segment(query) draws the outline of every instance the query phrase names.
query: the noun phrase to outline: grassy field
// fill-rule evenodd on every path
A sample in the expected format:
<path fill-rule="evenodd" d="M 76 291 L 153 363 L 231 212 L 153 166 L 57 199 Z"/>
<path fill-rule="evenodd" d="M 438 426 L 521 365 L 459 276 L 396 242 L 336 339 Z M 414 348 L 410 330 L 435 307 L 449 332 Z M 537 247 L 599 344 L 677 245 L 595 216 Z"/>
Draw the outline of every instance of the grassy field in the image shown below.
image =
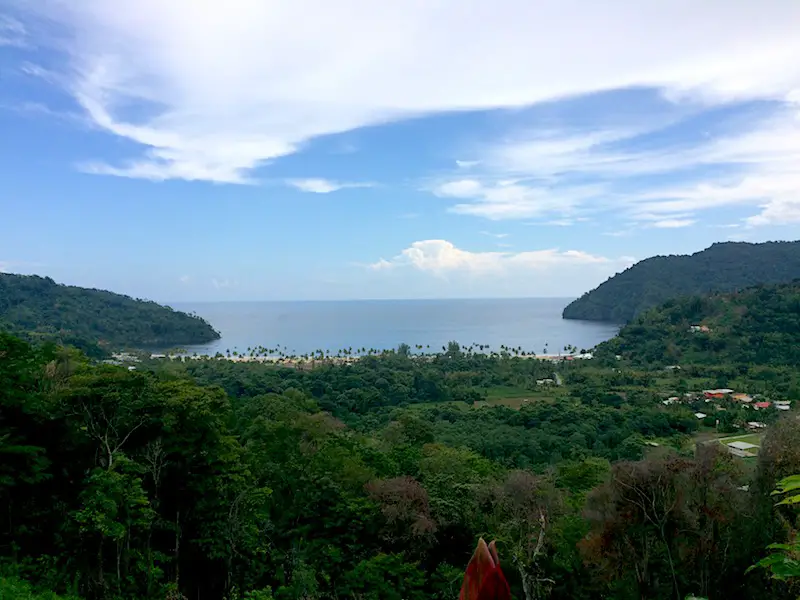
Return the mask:
<path fill-rule="evenodd" d="M 550 401 L 554 400 L 557 394 L 556 390 L 564 390 L 555 386 L 534 390 L 526 389 L 517 387 L 501 386 L 487 389 L 486 396 L 486 401 L 476 402 L 475 407 L 496 406 L 505 406 L 513 409 L 518 410 L 524 405 L 529 402 L 542 401 Z"/>
<path fill-rule="evenodd" d="M 497 387 L 489 388 L 487 391 L 487 400 L 490 401 L 500 399 L 531 398 L 537 393 L 525 388 L 506 386 L 499 386 Z"/>
<path fill-rule="evenodd" d="M 760 447 L 762 439 L 764 435 L 763 433 L 754 433 L 750 434 L 738 435 L 735 436 L 719 438 L 718 441 L 723 444 L 727 444 L 739 441 L 749 443 L 754 445 Z"/>
<path fill-rule="evenodd" d="M 476 408 L 478 405 L 485 406 L 493 406 L 502 405 L 517 410 L 529 402 L 544 401 L 550 401 L 555 399 L 551 396 L 534 395 L 532 394 L 525 398 L 493 398 L 476 404 Z"/>

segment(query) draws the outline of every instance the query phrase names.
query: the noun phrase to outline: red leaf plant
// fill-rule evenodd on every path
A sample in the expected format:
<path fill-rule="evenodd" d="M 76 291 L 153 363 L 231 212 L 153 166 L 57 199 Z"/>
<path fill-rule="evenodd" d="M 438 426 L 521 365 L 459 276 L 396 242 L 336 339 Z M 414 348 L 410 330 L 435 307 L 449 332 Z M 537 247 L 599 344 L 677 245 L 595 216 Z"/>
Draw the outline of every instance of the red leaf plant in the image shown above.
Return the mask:
<path fill-rule="evenodd" d="M 468 564 L 460 593 L 459 600 L 511 600 L 510 589 L 501 567 L 494 540 L 487 546 L 486 542 L 481 538 L 473 555 Z"/>

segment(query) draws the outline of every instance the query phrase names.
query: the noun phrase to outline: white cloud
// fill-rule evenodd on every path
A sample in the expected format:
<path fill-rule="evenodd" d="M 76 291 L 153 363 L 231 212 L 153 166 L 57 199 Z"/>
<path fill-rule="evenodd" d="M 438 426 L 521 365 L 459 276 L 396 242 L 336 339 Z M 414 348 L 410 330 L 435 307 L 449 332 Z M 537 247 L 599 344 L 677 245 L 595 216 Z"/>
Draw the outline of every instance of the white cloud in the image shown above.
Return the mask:
<path fill-rule="evenodd" d="M 0 14 L 0 47 L 6 46 L 24 48 L 28 43 L 27 39 L 28 35 L 23 23 L 7 15 Z"/>
<path fill-rule="evenodd" d="M 456 164 L 458 168 L 464 169 L 468 169 L 476 166 L 481 163 L 479 162 L 481 161 L 475 161 L 455 160 Z"/>
<path fill-rule="evenodd" d="M 211 279 L 212 286 L 216 289 L 223 289 L 237 286 L 238 282 L 234 280 L 224 279 L 220 280 L 216 278 Z"/>
<path fill-rule="evenodd" d="M 709 225 L 709 227 L 714 228 L 730 229 L 737 228 L 741 227 L 741 224 L 737 223 L 731 223 L 727 224 L 715 224 Z"/>
<path fill-rule="evenodd" d="M 635 260 L 629 257 L 611 259 L 576 250 L 561 251 L 557 249 L 551 249 L 517 252 L 474 252 L 458 248 L 451 242 L 444 240 L 425 240 L 415 242 L 390 260 L 382 259 L 368 266 L 375 270 L 384 270 L 402 267 L 411 267 L 420 271 L 441 275 L 456 272 L 467 273 L 475 275 L 507 274 L 513 271 L 537 271 L 545 269 L 598 265 L 609 267 L 629 266 Z"/>
<path fill-rule="evenodd" d="M 440 197 L 465 199 L 471 202 L 456 204 L 450 208 L 450 212 L 484 217 L 493 220 L 521 219 L 535 217 L 554 212 L 565 214 L 569 213 L 573 207 L 597 195 L 600 189 L 595 186 L 575 186 L 567 190 L 553 190 L 517 179 L 493 179 L 487 178 L 484 182 L 473 179 L 462 179 L 441 183 L 430 188 L 433 193 Z"/>
<path fill-rule="evenodd" d="M 502 239 L 507 237 L 511 234 L 505 233 L 495 233 L 487 231 L 481 231 L 480 233 L 483 235 L 496 238 L 498 239 Z"/>
<path fill-rule="evenodd" d="M 305 179 L 290 179 L 286 181 L 286 184 L 301 191 L 312 193 L 325 194 L 349 188 L 359 188 L 372 187 L 371 183 L 343 183 L 320 178 L 307 178 Z"/>
<path fill-rule="evenodd" d="M 666 229 L 681 228 L 688 227 L 694 224 L 696 220 L 690 219 L 665 219 L 663 220 L 656 221 L 651 225 L 656 228 L 668 228 Z"/>
<path fill-rule="evenodd" d="M 451 180 L 439 180 L 431 189 L 437 196 L 461 198 L 469 202 L 450 207 L 454 212 L 481 216 L 492 219 L 514 219 L 548 215 L 556 217 L 551 223 L 568 221 L 579 211 L 605 212 L 634 221 L 643 219 L 657 221 L 694 218 L 701 211 L 735 205 L 761 207 L 761 213 L 747 220 L 751 226 L 800 221 L 800 112 L 792 105 L 774 103 L 754 117 L 719 123 L 723 131 L 714 136 L 697 139 L 634 145 L 636 138 L 647 131 L 640 128 L 623 128 L 577 134 L 566 127 L 560 132 L 535 133 L 524 139 L 503 140 L 486 147 L 485 169 L 463 180 L 456 171 Z"/>
<path fill-rule="evenodd" d="M 123 164 L 91 166 L 92 172 L 158 179 L 176 178 L 234 183 L 248 183 L 254 169 L 275 158 L 293 153 L 311 138 L 412 116 L 455 110 L 518 107 L 549 99 L 634 86 L 657 86 L 673 97 L 690 95 L 710 102 L 757 98 L 786 98 L 800 87 L 800 72 L 796 58 L 800 53 L 800 4 L 794 0 L 741 1 L 711 0 L 693 4 L 688 14 L 683 3 L 660 0 L 632 9 L 629 0 L 592 3 L 581 0 L 473 0 L 411 1 L 330 0 L 234 0 L 204 2 L 200 11 L 195 0 L 141 0 L 129 3 L 94 0 L 44 0 L 20 5 L 65 27 L 70 91 L 98 128 L 141 145 L 142 153 Z M 542 211 L 520 209 L 518 200 L 515 208 L 508 204 L 471 213 L 499 218 Z M 554 163 L 564 148 L 553 143 Z"/>
<path fill-rule="evenodd" d="M 190 282 L 191 278 L 189 275 L 183 275 L 179 277 L 180 284 L 181 283 L 185 284 Z"/>

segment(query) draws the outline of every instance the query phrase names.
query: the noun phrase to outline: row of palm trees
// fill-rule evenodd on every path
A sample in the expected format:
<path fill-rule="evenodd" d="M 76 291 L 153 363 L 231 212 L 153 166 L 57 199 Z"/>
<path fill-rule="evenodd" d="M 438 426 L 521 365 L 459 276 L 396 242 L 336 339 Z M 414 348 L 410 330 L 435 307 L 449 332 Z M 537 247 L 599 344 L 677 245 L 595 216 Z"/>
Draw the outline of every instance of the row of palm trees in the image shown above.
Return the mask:
<path fill-rule="evenodd" d="M 469 356 L 480 355 L 486 355 L 492 357 L 531 357 L 536 356 L 535 352 L 525 350 L 520 346 L 513 347 L 501 344 L 498 351 L 492 350 L 490 344 L 474 343 L 464 347 L 452 341 L 450 344 L 441 347 L 441 351 L 431 351 L 431 345 L 415 344 L 413 348 L 416 352 L 411 353 L 411 346 L 402 343 L 397 349 L 390 350 L 364 346 L 356 348 L 351 347 L 339 349 L 334 354 L 329 350 L 317 349 L 311 352 L 298 354 L 294 351 L 290 352 L 287 346 L 278 345 L 274 347 L 259 346 L 249 346 L 243 351 L 226 349 L 224 353 L 218 352 L 215 357 L 224 358 L 263 359 L 302 361 L 325 360 L 333 359 L 342 360 L 366 356 L 375 356 L 395 354 L 411 355 L 421 357 L 429 357 L 441 354 L 452 354 L 457 353 Z M 563 352 L 573 354 L 579 351 L 575 345 L 564 345 Z M 548 354 L 548 344 L 546 343 L 543 350 L 543 354 Z"/>

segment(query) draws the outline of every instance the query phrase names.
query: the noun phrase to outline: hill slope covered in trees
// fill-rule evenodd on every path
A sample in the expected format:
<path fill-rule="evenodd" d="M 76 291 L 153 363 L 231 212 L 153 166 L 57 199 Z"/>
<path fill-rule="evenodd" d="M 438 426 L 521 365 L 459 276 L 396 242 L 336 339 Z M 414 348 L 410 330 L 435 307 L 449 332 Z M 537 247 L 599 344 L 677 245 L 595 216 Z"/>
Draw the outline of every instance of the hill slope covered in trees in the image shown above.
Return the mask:
<path fill-rule="evenodd" d="M 761 284 L 787 283 L 800 277 L 800 241 L 790 242 L 771 242 L 756 244 L 737 242 L 717 243 L 700 252 L 690 255 L 656 256 L 641 261 L 570 303 L 563 311 L 564 319 L 581 319 L 627 323 L 644 311 L 675 297 L 713 292 L 726 292 Z"/>
<path fill-rule="evenodd" d="M 618 336 L 598 346 L 598 353 L 616 354 L 637 364 L 677 364 L 681 363 L 714 364 L 728 363 L 745 364 L 800 365 L 800 282 L 768 286 L 758 286 L 735 292 L 676 298 L 642 314 L 621 330 Z"/>
<path fill-rule="evenodd" d="M 91 355 L 101 354 L 106 350 L 128 347 L 155 347 L 202 343 L 219 338 L 219 334 L 204 320 L 149 301 L 138 300 L 111 292 L 57 284 L 49 277 L 29 276 L 0 273 L 0 329 L 25 335 L 28 339 L 50 341 L 76 346 Z"/>
<path fill-rule="evenodd" d="M 700 427 L 689 406 L 663 406 L 660 395 L 644 384 L 648 371 L 597 369 L 592 361 L 552 362 L 452 351 L 420 361 L 398 351 L 367 357 L 350 365 L 332 364 L 309 370 L 222 360 L 146 360 L 135 369 L 93 363 L 74 350 L 31 345 L 0 332 L 0 484 L 0 599 L 57 600 L 46 589 L 66 600 L 218 600 L 454 600 L 477 537 L 496 540 L 514 598 L 521 600 L 591 600 L 595 598 L 673 600 L 693 594 L 712 600 L 735 598 L 786 600 L 797 597 L 786 583 L 770 580 L 762 569 L 745 575 L 746 569 L 764 556 L 767 543 L 791 539 L 792 507 L 775 508 L 775 482 L 800 470 L 800 421 L 791 414 L 768 428 L 757 460 L 748 469 L 719 444 L 686 448 L 687 435 Z M 456 400 L 462 389 L 524 385 L 533 400 L 515 409 L 501 405 L 472 406 Z M 563 372 L 563 386 L 543 392 L 535 381 L 555 369 Z"/>

